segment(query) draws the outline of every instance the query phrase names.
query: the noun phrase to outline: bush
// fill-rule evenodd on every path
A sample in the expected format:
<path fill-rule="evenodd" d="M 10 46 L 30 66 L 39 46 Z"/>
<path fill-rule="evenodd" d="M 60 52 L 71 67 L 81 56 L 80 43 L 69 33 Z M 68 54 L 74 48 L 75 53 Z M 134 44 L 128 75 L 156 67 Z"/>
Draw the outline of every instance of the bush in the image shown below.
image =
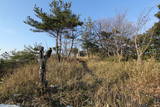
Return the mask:
<path fill-rule="evenodd" d="M 31 52 L 29 49 L 31 48 L 26 48 L 28 49 L 25 49 L 21 51 L 15 51 L 15 50 L 8 53 L 6 52 L 1 55 L 2 57 L 0 60 L 0 72 L 1 70 L 0 74 L 0 78 L 6 74 L 14 72 L 12 71 L 18 67 L 24 66 L 25 64 L 34 63 L 36 62 L 36 56 L 34 52 Z"/>

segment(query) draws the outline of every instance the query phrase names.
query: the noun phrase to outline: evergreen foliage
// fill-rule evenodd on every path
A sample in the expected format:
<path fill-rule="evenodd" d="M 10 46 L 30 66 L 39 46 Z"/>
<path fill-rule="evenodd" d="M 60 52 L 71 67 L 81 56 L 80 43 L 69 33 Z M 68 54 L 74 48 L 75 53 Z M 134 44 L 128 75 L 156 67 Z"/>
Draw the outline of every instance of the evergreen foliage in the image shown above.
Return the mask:
<path fill-rule="evenodd" d="M 60 62 L 60 58 L 62 50 L 62 41 L 63 35 L 66 30 L 72 30 L 76 28 L 77 26 L 81 26 L 83 23 L 80 21 L 79 16 L 79 15 L 74 14 L 71 10 L 71 3 L 69 2 L 65 2 L 61 0 L 53 0 L 50 4 L 50 9 L 49 13 L 43 11 L 43 9 L 39 7 L 35 6 L 34 8 L 34 12 L 37 17 L 39 20 L 34 19 L 29 16 L 25 22 L 27 24 L 33 27 L 32 28 L 31 30 L 34 32 L 45 32 L 49 34 L 52 37 L 56 38 L 56 52 L 59 60 Z"/>

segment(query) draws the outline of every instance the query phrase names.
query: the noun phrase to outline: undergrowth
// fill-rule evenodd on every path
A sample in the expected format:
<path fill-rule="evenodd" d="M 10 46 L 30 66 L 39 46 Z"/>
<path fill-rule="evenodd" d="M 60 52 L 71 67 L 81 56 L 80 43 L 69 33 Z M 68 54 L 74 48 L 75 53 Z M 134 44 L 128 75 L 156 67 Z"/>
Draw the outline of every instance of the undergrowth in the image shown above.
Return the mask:
<path fill-rule="evenodd" d="M 13 73 L 2 78 L 2 82 L 0 85 L 0 103 L 20 104 L 20 105 L 28 107 L 28 106 L 47 107 L 63 107 L 67 105 L 71 105 L 74 107 L 110 107 L 108 106 L 115 107 L 138 107 L 145 106 L 149 107 L 158 106 L 160 98 L 160 63 L 152 59 L 139 63 L 139 64 L 135 61 L 121 62 L 107 61 L 94 58 L 90 59 L 79 59 L 85 61 L 81 63 L 81 62 L 77 60 L 65 60 L 59 63 L 52 58 L 49 61 L 47 65 L 47 79 L 50 87 L 54 88 L 54 90 L 48 88 L 48 93 L 42 96 L 40 93 L 39 79 L 38 76 L 39 76 L 38 71 L 39 69 L 37 64 L 29 64 L 19 68 L 15 69 Z"/>

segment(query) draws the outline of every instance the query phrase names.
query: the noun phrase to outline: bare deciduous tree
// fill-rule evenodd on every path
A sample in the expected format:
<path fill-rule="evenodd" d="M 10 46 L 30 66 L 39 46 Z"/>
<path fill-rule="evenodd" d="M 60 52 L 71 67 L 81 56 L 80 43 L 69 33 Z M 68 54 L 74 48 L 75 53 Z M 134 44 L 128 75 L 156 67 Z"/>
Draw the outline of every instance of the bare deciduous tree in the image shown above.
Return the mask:
<path fill-rule="evenodd" d="M 133 36 L 135 27 L 133 23 L 129 22 L 126 17 L 128 15 L 125 13 L 119 13 L 119 14 L 115 16 L 115 17 L 111 19 L 107 19 L 99 20 L 96 22 L 96 26 L 95 31 L 97 32 L 98 40 L 100 42 L 98 42 L 103 50 L 105 50 L 109 57 L 111 53 L 113 55 L 115 56 L 118 56 L 119 62 L 122 59 L 123 55 L 125 52 L 125 48 L 128 46 L 127 43 L 132 36 Z"/>
<path fill-rule="evenodd" d="M 150 13 L 152 9 L 148 10 L 148 11 L 141 14 L 138 19 L 136 25 L 135 35 L 134 37 L 134 41 L 137 57 L 137 61 L 140 62 L 141 62 L 142 58 L 142 57 L 145 52 L 149 47 L 151 43 L 152 39 L 152 34 L 153 36 L 152 32 L 147 32 L 150 34 L 145 35 L 144 34 L 142 38 L 139 34 L 141 34 L 143 31 L 150 18 L 149 17 L 149 13 Z M 144 45 L 139 45 L 143 43 L 147 43 Z M 139 41 L 140 39 L 140 43 Z"/>

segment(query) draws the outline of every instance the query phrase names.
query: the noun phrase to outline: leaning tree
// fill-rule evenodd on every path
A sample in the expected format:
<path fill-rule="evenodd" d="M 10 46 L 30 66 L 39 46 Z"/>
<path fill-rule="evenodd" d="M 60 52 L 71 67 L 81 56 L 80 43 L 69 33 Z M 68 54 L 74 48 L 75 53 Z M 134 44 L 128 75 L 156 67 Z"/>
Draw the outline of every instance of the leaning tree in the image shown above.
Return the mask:
<path fill-rule="evenodd" d="M 56 39 L 56 52 L 58 60 L 60 61 L 61 57 L 62 45 L 62 40 L 64 36 L 64 32 L 70 30 L 74 29 L 78 26 L 81 26 L 83 23 L 80 21 L 79 16 L 79 15 L 74 14 L 71 9 L 71 2 L 65 2 L 62 0 L 54 0 L 50 3 L 49 8 L 50 6 L 50 11 L 48 12 L 44 12 L 42 9 L 42 8 L 35 6 L 34 9 L 35 14 L 38 19 L 39 20 L 34 19 L 29 16 L 28 16 L 26 21 L 23 22 L 31 26 L 32 26 L 33 29 L 30 29 L 34 32 L 45 32 L 49 34 L 49 36 L 50 36 Z"/>

